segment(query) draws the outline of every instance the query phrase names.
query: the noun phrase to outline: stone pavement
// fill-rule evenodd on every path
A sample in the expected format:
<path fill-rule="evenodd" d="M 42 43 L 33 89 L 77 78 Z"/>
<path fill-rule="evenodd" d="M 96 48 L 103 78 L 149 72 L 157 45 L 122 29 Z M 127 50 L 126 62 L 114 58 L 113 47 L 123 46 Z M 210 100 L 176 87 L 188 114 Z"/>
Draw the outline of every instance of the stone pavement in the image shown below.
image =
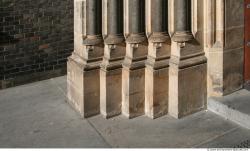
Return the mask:
<path fill-rule="evenodd" d="M 21 86 L 0 91 L 0 147 L 19 147 L 24 148 L 28 147 L 57 148 L 96 148 L 119 147 L 123 148 L 132 147 L 159 147 L 157 148 L 174 147 L 233 147 L 250 140 L 250 131 L 209 111 L 203 111 L 179 120 L 167 116 L 154 120 L 142 116 L 138 118 L 129 120 L 121 116 L 107 120 L 100 116 L 96 116 L 88 119 L 82 119 L 66 102 L 66 76 Z"/>

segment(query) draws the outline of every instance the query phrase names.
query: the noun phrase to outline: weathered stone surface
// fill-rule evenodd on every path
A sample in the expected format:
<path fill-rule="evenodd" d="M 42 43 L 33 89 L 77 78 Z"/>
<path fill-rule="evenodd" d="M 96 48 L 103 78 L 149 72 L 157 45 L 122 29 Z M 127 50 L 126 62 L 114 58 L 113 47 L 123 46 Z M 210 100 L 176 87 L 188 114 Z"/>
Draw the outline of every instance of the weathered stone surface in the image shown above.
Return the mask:
<path fill-rule="evenodd" d="M 126 43 L 126 55 L 123 63 L 122 76 L 122 114 L 129 118 L 137 117 L 144 114 L 145 90 L 145 61 L 147 58 L 148 44 L 145 32 L 145 0 L 124 0 L 124 28 L 124 32 Z"/>
<path fill-rule="evenodd" d="M 203 5 L 203 1 L 192 1 L 180 0 L 176 1 L 174 0 L 172 5 L 176 8 L 171 12 L 175 14 L 174 15 L 174 25 L 173 36 L 171 46 L 171 53 L 169 75 L 169 114 L 176 118 L 180 118 L 187 115 L 191 114 L 206 108 L 207 90 L 207 61 L 202 45 L 203 38 L 202 37 L 203 33 L 202 31 L 203 27 L 201 23 L 203 16 L 201 15 L 203 10 L 202 7 L 197 7 Z M 188 18 L 192 19 L 193 23 L 192 24 Z M 178 10 L 178 8 L 182 9 L 184 10 Z M 179 17 L 179 12 L 181 14 Z M 200 14 L 196 15 L 193 14 Z"/>
<path fill-rule="evenodd" d="M 102 27 L 101 23 L 102 17 L 101 1 L 97 0 L 74 0 L 75 7 L 74 24 L 75 25 L 74 32 L 75 39 L 74 44 L 74 51 L 69 58 L 68 65 L 68 101 L 76 110 L 80 112 L 83 117 L 89 117 L 100 113 L 100 66 L 104 52 L 104 46 L 102 36 Z"/>
<path fill-rule="evenodd" d="M 220 48 L 215 49 L 215 47 L 213 50 L 209 50 L 208 59 L 208 96 L 219 96 L 224 93 L 223 86 L 223 53 L 220 49 Z"/>
<path fill-rule="evenodd" d="M 209 98 L 208 105 L 208 109 L 213 112 L 225 118 L 235 122 L 235 123 L 239 124 L 244 127 L 250 129 L 250 112 L 249 108 L 250 104 L 249 100 L 250 96 L 250 91 L 247 90 L 247 89 L 243 89 L 223 97 L 213 97 Z"/>
<path fill-rule="evenodd" d="M 169 90 L 169 114 L 177 118 L 180 118 L 184 116 L 188 115 L 206 108 L 206 101 L 207 97 L 206 92 L 207 87 L 206 86 L 206 77 L 207 71 L 206 64 L 203 64 L 197 65 L 182 69 L 178 69 L 177 67 L 174 67 L 174 65 L 170 64 L 169 79 L 169 85 L 171 86 Z"/>
<path fill-rule="evenodd" d="M 101 94 L 100 98 L 101 104 L 101 114 L 108 118 L 121 114 L 122 94 L 122 64 L 126 52 L 126 48 L 125 41 L 123 34 L 123 0 L 103 0 L 103 29 L 103 35 L 105 47 L 104 48 L 104 55 L 103 60 L 101 66 L 101 82 L 100 88 Z"/>
<path fill-rule="evenodd" d="M 226 51 L 224 54 L 223 63 L 224 65 L 223 70 L 223 74 L 224 80 L 223 78 L 224 85 L 223 83 L 224 93 L 225 95 L 236 91 L 242 89 L 244 80 L 243 73 L 244 56 L 244 52 L 243 48 L 237 48 L 239 49 L 234 49 L 230 51 Z M 233 60 L 235 61 L 232 61 Z"/>
<path fill-rule="evenodd" d="M 94 93 L 94 88 L 98 89 L 100 110 L 103 115 L 107 118 L 115 116 L 121 113 L 130 118 L 145 114 L 153 119 L 169 113 L 174 117 L 179 118 L 201 110 L 206 108 L 206 104 L 207 90 L 210 96 L 219 96 L 228 94 L 242 87 L 243 79 L 243 10 L 243 0 L 237 2 L 232 0 L 216 0 L 212 1 L 206 0 L 121 0 L 75 0 L 75 51 L 71 57 L 75 63 L 68 62 L 79 66 L 69 72 L 80 72 L 79 65 L 83 71 L 83 77 L 78 78 L 83 81 L 83 87 L 77 86 L 81 88 L 86 95 L 86 99 L 90 99 L 94 101 L 93 105 L 97 108 L 98 100 L 87 92 Z M 99 89 L 97 83 L 92 81 L 94 86 L 86 89 L 85 75 L 88 80 L 87 73 L 95 75 L 90 79 L 94 81 L 100 67 L 101 69 L 99 76 Z M 82 99 L 82 106 L 88 104 L 92 111 L 97 111 L 98 109 L 91 106 L 88 101 Z M 208 63 L 208 67 L 204 51 L 207 51 Z M 85 99 L 85 94 L 79 94 L 79 97 Z M 89 111 L 83 107 L 83 112 Z M 69 78 L 72 82 L 74 78 Z M 90 86 L 91 81 L 88 81 Z"/>
<path fill-rule="evenodd" d="M 147 43 L 143 42 L 145 43 L 135 44 L 131 44 L 127 43 L 126 50 L 126 55 L 125 59 L 123 63 L 122 76 L 122 114 L 129 118 L 133 118 L 144 114 L 145 94 L 145 62 L 147 54 Z"/>
<path fill-rule="evenodd" d="M 128 68 L 124 67 L 122 71 L 122 114 L 129 118 L 132 118 L 143 115 L 144 114 L 145 96 L 145 68 L 143 68 L 135 70 L 131 70 Z"/>
<path fill-rule="evenodd" d="M 207 5 L 207 10 L 212 9 L 216 9 L 216 11 L 208 11 L 205 13 L 211 16 L 205 20 L 205 24 L 213 24 L 216 26 L 211 26 L 206 29 L 208 33 L 206 36 L 209 41 L 205 42 L 205 46 L 207 47 L 208 65 L 208 96 L 221 96 L 229 94 L 242 88 L 243 84 L 243 68 L 244 64 L 243 57 L 244 35 L 244 0 L 235 1 L 233 0 L 219 0 L 214 3 L 206 2 L 210 5 Z"/>
<path fill-rule="evenodd" d="M 168 33 L 168 0 L 147 0 L 146 3 L 146 9 L 148 10 L 146 14 L 146 23 L 147 21 L 146 27 L 147 35 L 149 43 L 148 46 L 148 54 L 146 63 L 145 80 L 145 114 L 149 117 L 153 119 L 167 114 L 168 106 L 168 85 L 169 87 L 168 78 L 168 72 L 170 53 L 171 42 L 170 37 Z"/>
<path fill-rule="evenodd" d="M 180 60 L 171 56 L 170 62 L 169 77 L 169 114 L 176 118 L 180 118 L 184 116 L 188 115 L 206 108 L 207 94 L 207 69 L 206 58 L 202 52 L 201 53 L 189 58 L 184 58 Z"/>
<path fill-rule="evenodd" d="M 167 114 L 168 112 L 168 101 L 169 95 L 168 96 L 169 78 L 168 76 L 169 74 L 168 68 L 165 68 L 157 70 L 146 68 L 145 79 L 145 114 L 149 117 L 153 119 Z"/>
<path fill-rule="evenodd" d="M 96 69 L 88 71 L 84 71 L 85 67 L 85 65 L 79 63 L 79 60 L 76 61 L 76 60 L 69 58 L 68 65 L 68 73 L 67 78 L 68 92 L 67 90 L 68 102 L 84 117 L 88 117 L 99 114 L 100 112 L 100 73 L 99 69 Z"/>
<path fill-rule="evenodd" d="M 139 117 L 133 120 L 128 120 L 121 116 L 116 117 L 111 120 L 107 120 L 100 116 L 95 116 L 87 120 L 80 118 L 68 105 L 64 100 L 67 99 L 64 94 L 66 91 L 67 82 L 66 77 L 62 77 L 34 83 L 14 88 L 0 91 L 0 128 L 1 132 L 0 143 L 0 148 L 9 148 L 13 147 L 28 148 L 34 148 L 38 147 L 47 148 L 101 148 L 110 147 L 131 148 L 174 148 L 179 147 L 183 148 L 208 147 L 232 147 L 250 138 L 250 131 L 242 128 L 240 126 L 210 112 L 204 111 L 179 120 L 176 120 L 171 117 L 167 116 L 152 120 L 144 116 Z M 245 108 L 249 113 L 249 109 L 245 105 Z M 245 101 L 250 103 L 246 97 Z M 236 99 L 236 106 L 238 104 Z"/>
<path fill-rule="evenodd" d="M 157 41 L 153 42 L 149 42 L 148 51 L 149 49 L 148 55 L 147 62 L 146 60 L 145 81 L 145 113 L 148 117 L 153 118 L 153 119 L 164 115 L 167 114 L 168 106 L 168 92 L 169 84 L 168 79 L 169 81 L 168 72 L 169 68 L 170 48 L 169 41 L 165 41 L 164 43 L 159 43 Z M 161 37 L 164 38 L 166 37 Z"/>
<path fill-rule="evenodd" d="M 100 72 L 100 83 L 101 81 L 100 90 L 101 94 L 100 98 L 101 104 L 101 113 L 104 117 L 108 118 L 121 114 L 122 98 L 122 69 L 121 68 L 117 69 L 108 71 L 102 70 Z"/>

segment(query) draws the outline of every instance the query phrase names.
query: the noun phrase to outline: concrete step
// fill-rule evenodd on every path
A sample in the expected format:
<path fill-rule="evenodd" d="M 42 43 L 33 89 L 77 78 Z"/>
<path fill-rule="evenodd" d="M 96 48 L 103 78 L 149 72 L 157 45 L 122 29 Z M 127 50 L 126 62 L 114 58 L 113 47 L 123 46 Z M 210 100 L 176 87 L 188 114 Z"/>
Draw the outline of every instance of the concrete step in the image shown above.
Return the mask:
<path fill-rule="evenodd" d="M 237 123 L 242 126 L 246 128 L 250 129 L 250 90 L 247 88 L 246 88 L 229 95 L 223 97 L 215 98 L 216 97 L 210 98 L 208 100 L 208 110 L 209 110 L 225 118 Z"/>

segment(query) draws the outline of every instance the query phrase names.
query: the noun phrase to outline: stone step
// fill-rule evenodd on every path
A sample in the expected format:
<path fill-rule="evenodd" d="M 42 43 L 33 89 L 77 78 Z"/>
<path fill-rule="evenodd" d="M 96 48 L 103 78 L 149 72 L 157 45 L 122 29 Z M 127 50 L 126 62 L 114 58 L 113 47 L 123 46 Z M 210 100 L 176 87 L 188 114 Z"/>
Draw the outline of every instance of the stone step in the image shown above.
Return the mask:
<path fill-rule="evenodd" d="M 250 129 L 250 90 L 246 89 L 243 89 L 234 93 L 223 97 L 217 98 L 209 98 L 208 101 L 208 110 L 209 110 L 225 118 L 237 123 L 242 126 L 246 128 Z"/>

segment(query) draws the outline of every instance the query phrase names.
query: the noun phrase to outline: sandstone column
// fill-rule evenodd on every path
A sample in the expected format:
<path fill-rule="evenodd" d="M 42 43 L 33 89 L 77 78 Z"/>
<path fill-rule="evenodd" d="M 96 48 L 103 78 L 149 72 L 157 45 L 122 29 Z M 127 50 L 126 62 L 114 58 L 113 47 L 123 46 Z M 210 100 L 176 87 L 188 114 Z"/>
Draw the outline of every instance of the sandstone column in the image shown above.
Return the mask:
<path fill-rule="evenodd" d="M 122 98 L 122 62 L 124 59 L 126 48 L 124 41 L 123 30 L 123 0 L 103 0 L 103 36 L 105 45 L 104 50 L 104 56 L 103 61 L 101 65 L 100 80 L 100 86 L 101 114 L 108 118 L 112 117 L 121 113 Z"/>
<path fill-rule="evenodd" d="M 129 118 L 131 118 L 142 115 L 144 114 L 145 90 L 145 61 L 147 57 L 147 40 L 145 34 L 145 0 L 124 0 L 124 9 L 125 7 L 124 14 L 125 29 L 126 47 L 126 53 L 125 60 L 123 64 L 122 77 L 122 113 Z"/>
<path fill-rule="evenodd" d="M 102 27 L 102 0 L 75 0 L 74 3 L 74 50 L 73 55 L 69 57 L 68 64 L 67 84 L 68 88 L 68 101 L 83 117 L 87 117 L 95 115 L 100 113 L 100 63 L 102 59 L 103 53 Z"/>
<path fill-rule="evenodd" d="M 146 0 L 146 26 L 148 39 L 149 43 L 148 48 L 148 55 L 146 63 L 145 86 L 145 113 L 148 117 L 152 118 L 156 118 L 161 116 L 167 114 L 168 110 L 168 91 L 169 81 L 168 83 L 169 78 L 168 73 L 169 75 L 169 64 L 171 41 L 168 32 L 168 0 Z"/>
<path fill-rule="evenodd" d="M 202 20 L 202 11 L 199 9 L 199 13 L 192 13 L 200 7 L 203 3 L 202 1 L 190 0 L 172 0 L 173 6 L 174 7 L 173 12 L 174 30 L 172 39 L 171 52 L 170 66 L 169 77 L 169 114 L 176 118 L 180 118 L 182 117 L 201 110 L 206 107 L 206 69 L 206 58 L 201 44 L 202 40 L 201 35 L 203 35 L 202 31 L 203 25 L 201 24 L 197 24 L 197 22 L 201 22 L 200 19 Z M 196 25 L 200 27 L 193 27 Z M 197 16 L 193 15 L 197 14 Z"/>

